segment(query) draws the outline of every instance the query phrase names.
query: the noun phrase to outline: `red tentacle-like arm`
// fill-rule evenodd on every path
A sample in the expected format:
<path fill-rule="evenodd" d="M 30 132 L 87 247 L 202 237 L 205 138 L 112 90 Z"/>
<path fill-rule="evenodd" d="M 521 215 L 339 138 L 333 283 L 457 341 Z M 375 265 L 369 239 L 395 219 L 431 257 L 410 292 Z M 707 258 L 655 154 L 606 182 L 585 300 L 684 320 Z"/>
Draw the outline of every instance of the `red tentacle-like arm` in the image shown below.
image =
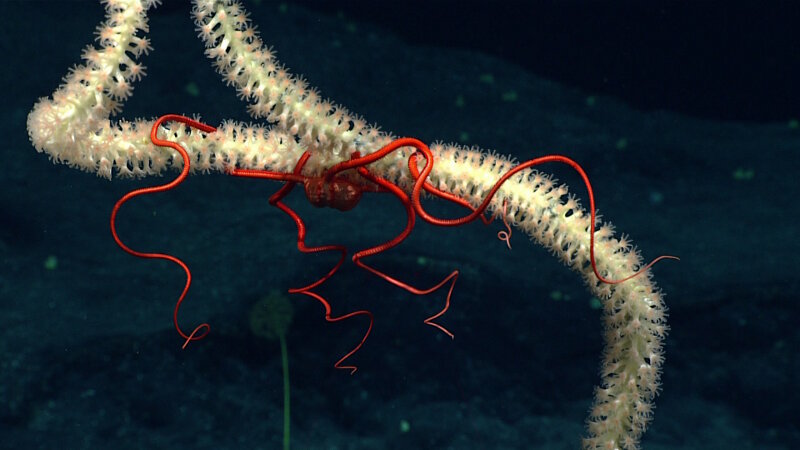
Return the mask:
<path fill-rule="evenodd" d="M 282 201 L 290 193 L 298 182 L 303 182 L 308 196 L 309 178 L 300 176 L 302 169 L 310 156 L 309 152 L 305 152 L 298 161 L 291 177 L 285 174 L 263 170 L 251 170 L 233 169 L 228 172 L 234 176 L 278 180 L 286 181 L 284 185 L 274 194 L 269 198 L 270 205 L 277 207 L 291 218 L 295 223 L 298 231 L 297 238 L 297 248 L 304 253 L 316 253 L 328 251 L 339 251 L 340 257 L 336 264 L 321 278 L 303 287 L 288 289 L 289 293 L 303 294 L 316 300 L 322 304 L 325 310 L 325 319 L 329 322 L 336 322 L 360 315 L 367 316 L 369 322 L 367 330 L 359 343 L 351 350 L 337 361 L 333 366 L 339 369 L 350 370 L 351 374 L 357 372 L 357 367 L 353 365 L 343 365 L 342 363 L 361 348 L 369 335 L 373 325 L 373 317 L 370 311 L 362 310 L 356 311 L 339 316 L 333 317 L 331 304 L 322 296 L 313 290 L 332 276 L 343 263 L 346 255 L 346 247 L 339 245 L 330 245 L 311 247 L 305 245 L 306 228 L 305 224 L 298 214 Z M 340 195 L 337 199 L 338 206 L 347 207 L 346 203 L 338 192 L 329 194 L 333 196 Z M 354 198 L 353 204 L 344 210 L 351 209 L 360 197 L 360 191 Z M 316 189 L 317 183 L 313 183 Z"/>
<path fill-rule="evenodd" d="M 206 133 L 216 132 L 216 128 L 179 115 L 166 115 L 159 118 L 151 128 L 150 139 L 157 146 L 171 148 L 179 153 L 183 160 L 183 167 L 179 175 L 169 183 L 135 190 L 128 193 L 118 200 L 112 210 L 110 218 L 110 227 L 113 238 L 121 249 L 134 256 L 149 259 L 161 259 L 170 261 L 178 265 L 184 270 L 186 277 L 186 283 L 176 303 L 173 313 L 173 323 L 178 333 L 184 340 L 183 349 L 187 346 L 189 342 L 204 338 L 208 333 L 210 328 L 207 323 L 199 324 L 191 333 L 187 334 L 181 329 L 178 320 L 178 312 L 189 290 L 192 279 L 191 273 L 187 265 L 180 259 L 169 254 L 145 252 L 134 250 L 127 246 L 120 238 L 116 229 L 116 217 L 122 205 L 128 201 L 138 196 L 163 192 L 172 190 L 184 181 L 190 170 L 190 158 L 186 150 L 177 143 L 162 139 L 157 136 L 159 128 L 166 122 L 178 122 Z"/>
<path fill-rule="evenodd" d="M 597 269 L 594 248 L 595 241 L 594 230 L 596 215 L 593 191 L 587 175 L 580 165 L 572 159 L 559 155 L 547 155 L 526 161 L 512 168 L 498 179 L 478 206 L 474 207 L 463 198 L 436 188 L 427 181 L 435 164 L 434 155 L 426 144 L 414 138 L 399 138 L 389 143 L 374 153 L 364 156 L 354 153 L 349 160 L 337 164 L 317 176 L 302 175 L 303 168 L 311 155 L 307 151 L 299 158 L 292 173 L 233 168 L 227 172 L 233 176 L 264 179 L 283 182 L 283 186 L 269 198 L 270 205 L 277 207 L 293 220 L 297 228 L 297 248 L 304 253 L 339 252 L 339 259 L 325 275 L 303 287 L 288 289 L 289 293 L 302 294 L 315 299 L 323 305 L 327 322 L 336 322 L 357 316 L 366 316 L 369 321 L 366 332 L 359 343 L 335 363 L 334 367 L 355 373 L 357 366 L 342 364 L 363 346 L 373 327 L 373 314 L 366 310 L 360 310 L 333 317 L 331 303 L 314 290 L 334 275 L 343 264 L 347 251 L 343 245 L 328 245 L 309 247 L 305 244 L 306 227 L 301 217 L 283 201 L 297 184 L 302 184 L 307 198 L 313 205 L 347 211 L 355 207 L 365 192 L 390 193 L 402 203 L 406 211 L 406 224 L 402 231 L 391 239 L 353 254 L 352 261 L 359 267 L 402 289 L 416 295 L 429 295 L 450 283 L 443 307 L 440 311 L 424 320 L 424 323 L 437 328 L 452 338 L 454 334 L 436 321 L 448 310 L 459 271 L 454 270 L 438 283 L 426 289 L 417 288 L 367 264 L 364 259 L 381 253 L 399 245 L 409 236 L 415 225 L 417 216 L 434 225 L 450 227 L 466 224 L 480 218 L 486 225 L 492 221 L 483 215 L 503 183 L 522 170 L 550 162 L 566 164 L 579 174 L 587 189 L 590 207 L 590 245 L 589 252 L 591 265 L 597 279 L 602 283 L 617 284 L 638 276 L 661 259 L 678 259 L 668 255 L 660 256 L 627 277 L 616 280 L 604 278 Z M 186 283 L 176 303 L 173 316 L 174 326 L 184 341 L 184 348 L 192 341 L 201 339 L 209 333 L 209 324 L 199 324 L 191 333 L 184 333 L 178 322 L 178 312 L 191 284 L 191 273 L 187 265 L 177 257 L 168 254 L 140 252 L 132 249 L 122 242 L 116 231 L 116 216 L 121 206 L 130 199 L 142 195 L 167 191 L 179 185 L 189 174 L 191 159 L 185 149 L 178 144 L 158 137 L 158 129 L 164 122 L 177 122 L 206 133 L 213 133 L 216 128 L 182 116 L 166 115 L 157 120 L 151 130 L 151 140 L 157 146 L 173 148 L 183 159 L 183 170 L 173 181 L 162 185 L 134 190 L 121 198 L 113 208 L 110 221 L 112 234 L 117 244 L 125 251 L 137 257 L 168 260 L 180 266 L 186 274 Z M 402 148 L 414 148 L 408 160 L 408 168 L 414 182 L 410 195 L 397 185 L 371 172 L 367 166 Z M 428 213 L 421 204 L 421 194 L 423 190 L 434 196 L 470 209 L 470 213 L 458 218 L 438 218 Z M 505 215 L 507 205 L 504 200 L 503 221 L 507 229 L 497 234 L 510 247 L 510 230 Z M 425 159 L 425 164 L 420 172 L 417 162 L 419 155 Z M 346 171 L 355 171 L 349 177 L 340 175 Z"/>

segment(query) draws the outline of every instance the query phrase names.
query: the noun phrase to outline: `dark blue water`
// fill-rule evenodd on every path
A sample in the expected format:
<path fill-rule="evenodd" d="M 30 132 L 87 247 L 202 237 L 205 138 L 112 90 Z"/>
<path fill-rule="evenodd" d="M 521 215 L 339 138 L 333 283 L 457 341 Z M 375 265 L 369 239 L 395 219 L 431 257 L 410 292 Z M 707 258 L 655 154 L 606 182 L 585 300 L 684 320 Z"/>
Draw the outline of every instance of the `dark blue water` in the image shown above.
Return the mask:
<path fill-rule="evenodd" d="M 679 255 L 682 261 L 659 263 L 653 279 L 666 294 L 671 329 L 655 417 L 642 442 L 645 449 L 800 449 L 800 356 L 797 203 L 800 138 L 797 83 L 797 36 L 790 31 L 797 8 L 734 6 L 725 8 L 610 5 L 546 2 L 516 5 L 463 4 L 297 3 L 262 1 L 245 4 L 264 39 L 287 67 L 332 99 L 395 134 L 478 146 L 523 160 L 554 152 L 579 160 L 591 177 L 601 215 L 633 239 L 647 261 L 661 254 Z M 36 99 L 50 94 L 92 39 L 104 8 L 92 2 L 1 2 L 4 98 L 0 209 L 0 449 L 281 448 L 284 416 L 280 346 L 253 333 L 249 324 L 253 305 L 266 294 L 307 284 L 327 272 L 337 257 L 298 253 L 294 224 L 266 201 L 279 185 L 218 175 L 193 176 L 175 191 L 132 201 L 120 212 L 119 231 L 133 248 L 176 254 L 190 265 L 195 280 L 180 315 L 184 329 L 208 321 L 210 336 L 185 348 L 172 325 L 172 309 L 184 282 L 182 270 L 170 263 L 136 259 L 118 249 L 107 228 L 111 207 L 124 192 L 167 179 L 107 180 L 52 163 L 29 144 L 24 120 Z M 456 335 L 454 340 L 421 322 L 442 307 L 444 291 L 419 298 L 347 263 L 321 290 L 338 314 L 368 308 L 375 316 L 374 332 L 351 361 L 360 368 L 355 375 L 332 366 L 362 338 L 367 322 L 358 318 L 329 325 L 320 304 L 304 296 L 290 296 L 295 314 L 287 335 L 291 390 L 291 442 L 294 449 L 578 449 L 602 354 L 601 315 L 578 276 L 515 230 L 510 251 L 494 237 L 500 224 L 443 229 L 420 223 L 404 244 L 369 261 L 379 269 L 418 286 L 430 286 L 460 268 L 451 309 L 440 321 Z M 209 65 L 184 2 L 170 1 L 151 14 L 152 53 L 144 59 L 148 73 L 120 115 L 128 119 L 172 113 L 197 114 L 207 123 L 248 119 L 245 106 Z M 286 199 L 308 222 L 308 245 L 343 244 L 352 252 L 383 242 L 402 230 L 406 218 L 401 204 L 387 196 L 369 194 L 350 213 L 313 209 L 299 191 Z M 579 180 L 565 168 L 545 167 L 582 197 Z M 461 212 L 431 200 L 431 209 L 445 215 Z"/>

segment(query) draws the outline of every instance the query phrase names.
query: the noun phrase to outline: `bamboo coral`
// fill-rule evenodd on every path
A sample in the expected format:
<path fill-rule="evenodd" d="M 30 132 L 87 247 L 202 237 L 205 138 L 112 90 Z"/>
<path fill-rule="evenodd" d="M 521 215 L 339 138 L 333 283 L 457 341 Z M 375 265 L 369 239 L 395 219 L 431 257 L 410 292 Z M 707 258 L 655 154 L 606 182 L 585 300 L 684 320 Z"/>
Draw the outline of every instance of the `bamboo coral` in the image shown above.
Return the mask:
<path fill-rule="evenodd" d="M 593 231 L 592 216 L 562 187 L 543 174 L 528 167 L 509 178 L 487 205 L 493 215 L 503 214 L 508 223 L 519 228 L 582 276 L 592 293 L 603 300 L 606 347 L 603 356 L 600 384 L 588 422 L 588 435 L 583 444 L 586 449 L 637 448 L 642 433 L 652 417 L 653 401 L 658 391 L 664 339 L 667 329 L 662 295 L 648 275 L 627 279 L 645 266 L 626 237 L 616 237 L 608 222 Z M 212 132 L 165 124 L 157 132 L 186 149 L 193 172 L 250 170 L 290 174 L 306 150 L 310 155 L 302 170 L 308 176 L 319 175 L 342 162 L 379 151 L 393 140 L 392 135 L 366 125 L 366 121 L 318 94 L 301 79 L 290 74 L 261 39 L 240 4 L 231 0 L 195 0 L 193 15 L 209 56 L 225 81 L 237 89 L 240 96 L 250 102 L 249 111 L 256 119 L 264 119 L 272 126 L 249 126 L 228 121 Z M 83 64 L 70 70 L 63 83 L 50 97 L 38 100 L 28 117 L 28 132 L 34 147 L 58 162 L 105 177 L 141 177 L 162 173 L 170 165 L 180 169 L 185 161 L 172 150 L 154 146 L 148 136 L 154 120 L 112 121 L 110 117 L 118 112 L 146 70 L 137 59 L 149 51 L 147 10 L 157 5 L 154 0 L 105 0 L 107 15 L 96 34 L 101 48 L 90 46 L 83 53 Z M 513 165 L 508 158 L 451 145 L 434 145 L 430 147 L 435 163 L 428 179 L 431 185 L 475 207 Z M 415 149 L 407 147 L 368 164 L 370 173 L 410 192 L 416 179 L 405 164 Z M 613 280 L 629 279 L 624 283 L 605 283 L 602 278 Z"/>

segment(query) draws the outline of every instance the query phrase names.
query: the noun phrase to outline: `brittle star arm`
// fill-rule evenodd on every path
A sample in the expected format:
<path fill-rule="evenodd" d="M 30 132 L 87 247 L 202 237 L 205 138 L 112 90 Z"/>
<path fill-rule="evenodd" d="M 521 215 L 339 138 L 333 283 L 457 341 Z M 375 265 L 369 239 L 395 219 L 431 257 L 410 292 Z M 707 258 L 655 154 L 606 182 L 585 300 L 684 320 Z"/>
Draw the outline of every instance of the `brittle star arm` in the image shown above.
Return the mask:
<path fill-rule="evenodd" d="M 316 253 L 330 251 L 336 251 L 341 253 L 337 263 L 321 278 L 303 287 L 290 289 L 289 293 L 296 293 L 306 290 L 314 289 L 331 277 L 343 263 L 346 255 L 346 248 L 341 245 L 329 245 L 309 247 L 305 244 L 306 230 L 305 223 L 295 211 L 283 202 L 284 198 L 292 191 L 298 182 L 302 183 L 306 179 L 302 175 L 302 169 L 310 156 L 310 152 L 305 152 L 298 161 L 291 175 L 263 170 L 254 170 L 233 168 L 228 171 L 229 175 L 248 178 L 268 179 L 286 182 L 283 186 L 269 198 L 269 204 L 278 208 L 293 220 L 297 229 L 297 246 L 299 251 L 305 253 Z"/>
<path fill-rule="evenodd" d="M 434 321 L 444 314 L 450 306 L 453 290 L 460 271 L 455 270 L 441 281 L 428 289 L 420 289 L 387 274 L 363 262 L 363 258 L 381 253 L 398 245 L 407 238 L 413 229 L 415 222 L 415 211 L 407 194 L 395 185 L 380 177 L 373 175 L 364 167 L 358 167 L 358 172 L 360 176 L 382 187 L 400 200 L 406 210 L 407 220 L 405 228 L 393 238 L 383 243 L 357 252 L 353 255 L 352 259 L 355 264 L 390 283 L 416 295 L 427 295 L 438 290 L 449 282 L 450 284 L 444 306 L 439 312 L 425 319 L 424 323 L 432 326 L 440 330 L 453 339 L 453 333 Z"/>
<path fill-rule="evenodd" d="M 284 185 L 270 197 L 269 203 L 278 208 L 290 217 L 294 222 L 297 228 L 297 248 L 304 253 L 315 253 L 329 251 L 338 251 L 340 256 L 336 264 L 321 278 L 305 286 L 298 288 L 289 288 L 289 293 L 306 295 L 318 301 L 325 308 L 325 320 L 332 323 L 361 315 L 367 316 L 369 323 L 367 329 L 360 342 L 334 364 L 334 368 L 349 370 L 352 375 L 357 371 L 357 366 L 351 365 L 343 365 L 343 362 L 349 358 L 361 348 L 370 334 L 374 321 L 372 313 L 366 310 L 359 310 L 340 316 L 332 317 L 332 306 L 325 298 L 312 290 L 323 283 L 335 274 L 344 261 L 346 250 L 343 245 L 330 245 L 309 247 L 305 244 L 306 228 L 305 223 L 295 211 L 282 201 L 290 193 L 298 182 L 303 182 L 302 168 L 310 156 L 309 152 L 305 152 L 298 161 L 291 175 L 261 170 L 231 169 L 228 173 L 234 176 L 285 181 Z"/>

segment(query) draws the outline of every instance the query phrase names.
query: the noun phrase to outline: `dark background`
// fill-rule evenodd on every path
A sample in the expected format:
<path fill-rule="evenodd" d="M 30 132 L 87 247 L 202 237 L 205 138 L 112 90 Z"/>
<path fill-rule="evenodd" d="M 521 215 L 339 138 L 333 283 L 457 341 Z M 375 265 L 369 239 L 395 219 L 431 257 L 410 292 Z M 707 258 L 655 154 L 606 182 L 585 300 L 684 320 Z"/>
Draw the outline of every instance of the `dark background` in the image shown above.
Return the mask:
<path fill-rule="evenodd" d="M 590 173 L 601 214 L 634 240 L 646 261 L 662 254 L 678 254 L 682 261 L 658 263 L 652 270 L 670 308 L 663 386 L 654 420 L 642 443 L 646 450 L 791 450 L 800 448 L 800 353 L 798 254 L 800 140 L 797 105 L 797 7 L 791 2 L 602 2 L 290 1 L 248 0 L 243 3 L 280 61 L 331 98 L 394 133 L 475 146 L 526 159 L 547 153 L 567 154 Z M 7 88 L 0 119 L 4 140 L 0 196 L 0 449 L 74 449 L 279 448 L 282 428 L 281 364 L 279 346 L 251 334 L 247 321 L 253 304 L 267 292 L 303 285 L 330 269 L 332 255 L 299 255 L 293 223 L 266 202 L 278 185 L 214 174 L 190 177 L 179 189 L 126 204 L 118 220 L 123 239 L 136 248 L 176 254 L 191 266 L 194 284 L 180 317 L 187 328 L 208 321 L 212 334 L 184 351 L 172 325 L 172 308 L 185 279 L 177 266 L 133 258 L 118 249 L 108 230 L 109 211 L 126 191 L 166 181 L 170 176 L 110 181 L 54 163 L 30 147 L 25 119 L 36 98 L 50 94 L 87 44 L 104 11 L 97 1 L 0 2 L 1 85 Z M 602 353 L 602 319 L 578 277 L 516 230 L 511 251 L 495 238 L 498 222 L 450 230 L 420 224 L 403 244 L 369 262 L 418 286 L 431 286 L 455 268 L 462 270 L 445 323 L 458 336 L 453 341 L 420 323 L 442 303 L 442 292 L 419 299 L 348 263 L 323 287 L 337 314 L 368 307 L 376 316 L 374 331 L 353 360 L 361 368 L 355 376 L 333 369 L 333 363 L 364 335 L 364 321 L 326 324 L 319 303 L 294 297 L 295 317 L 289 336 L 292 395 L 292 447 L 305 450 L 577 449 Z M 197 114 L 213 125 L 228 119 L 249 121 L 245 106 L 208 64 L 189 16 L 188 0 L 168 0 L 149 17 L 154 51 L 143 60 L 148 69 L 118 118 L 154 117 L 167 112 Z M 287 201 L 308 221 L 308 244 L 344 244 L 352 251 L 386 240 L 403 227 L 403 207 L 380 196 L 367 195 L 347 214 L 311 208 L 300 191 Z M 586 202 L 579 180 L 565 168 L 546 167 L 562 182 Z"/>
<path fill-rule="evenodd" d="M 391 30 L 410 43 L 475 49 L 501 57 L 539 75 L 590 91 L 618 97 L 643 110 L 666 109 L 698 117 L 761 122 L 781 121 L 798 116 L 800 65 L 797 60 L 800 49 L 800 3 L 790 1 L 625 1 L 621 2 L 553 0 L 511 1 L 440 0 L 380 1 L 382 8 L 375 8 L 375 0 L 297 0 L 296 3 L 327 12 L 341 12 L 360 21 L 369 21 Z"/>

